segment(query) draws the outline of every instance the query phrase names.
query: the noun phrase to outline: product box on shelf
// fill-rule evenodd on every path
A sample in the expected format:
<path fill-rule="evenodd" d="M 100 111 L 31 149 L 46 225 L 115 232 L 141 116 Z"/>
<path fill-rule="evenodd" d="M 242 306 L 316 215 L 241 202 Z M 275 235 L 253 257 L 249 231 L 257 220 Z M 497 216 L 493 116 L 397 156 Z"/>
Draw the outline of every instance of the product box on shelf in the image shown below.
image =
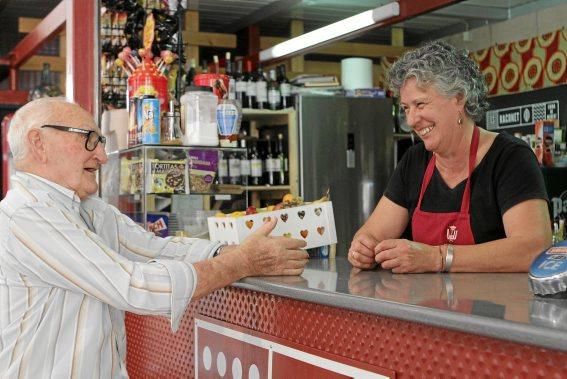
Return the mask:
<path fill-rule="evenodd" d="M 263 212 L 237 217 L 208 217 L 208 223 L 210 240 L 233 244 L 240 244 L 248 236 L 259 228 L 265 222 L 267 217 L 277 217 L 278 223 L 270 235 L 275 236 L 282 236 L 305 240 L 307 244 L 306 248 L 309 249 L 337 243 L 337 238 L 332 203 L 327 201 L 267 212 Z"/>

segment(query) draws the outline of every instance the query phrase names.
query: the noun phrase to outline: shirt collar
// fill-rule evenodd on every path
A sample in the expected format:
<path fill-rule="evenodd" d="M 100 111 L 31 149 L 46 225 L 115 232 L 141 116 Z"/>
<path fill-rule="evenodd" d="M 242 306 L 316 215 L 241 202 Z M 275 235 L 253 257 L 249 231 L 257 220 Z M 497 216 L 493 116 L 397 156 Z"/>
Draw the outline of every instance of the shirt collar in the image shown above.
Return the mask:
<path fill-rule="evenodd" d="M 28 183 L 32 182 L 37 183 L 41 187 L 55 193 L 59 197 L 70 200 L 74 203 L 80 203 L 81 201 L 79 197 L 76 192 L 58 184 L 47 179 L 34 174 L 29 173 L 25 172 L 17 171 L 15 175 L 18 178 Z"/>

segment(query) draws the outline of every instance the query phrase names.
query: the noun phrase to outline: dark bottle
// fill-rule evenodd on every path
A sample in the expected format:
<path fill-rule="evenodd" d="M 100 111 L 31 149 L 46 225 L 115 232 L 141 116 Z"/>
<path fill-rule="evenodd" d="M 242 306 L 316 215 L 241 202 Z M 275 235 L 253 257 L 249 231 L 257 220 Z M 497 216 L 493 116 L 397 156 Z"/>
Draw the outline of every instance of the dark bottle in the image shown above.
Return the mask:
<path fill-rule="evenodd" d="M 194 78 L 196 74 L 196 63 L 194 58 L 192 58 L 190 62 L 190 66 L 189 70 L 186 75 L 185 82 L 185 87 L 194 85 L 193 82 Z"/>
<path fill-rule="evenodd" d="M 229 80 L 228 95 L 228 99 L 232 100 L 236 99 L 236 83 L 234 74 L 233 69 L 233 64 L 231 60 L 231 53 L 226 51 L 225 58 L 226 63 L 225 74 L 228 76 Z"/>
<path fill-rule="evenodd" d="M 217 55 L 213 55 L 213 73 L 218 74 L 220 73 L 220 66 L 219 59 Z"/>
<path fill-rule="evenodd" d="M 266 185 L 276 185 L 275 179 L 275 175 L 277 160 L 274 156 L 272 152 L 272 143 L 271 139 L 269 135 L 266 136 L 265 144 L 266 148 L 264 157 L 265 167 L 264 177 L 264 181 Z"/>
<path fill-rule="evenodd" d="M 286 153 L 284 149 L 283 137 L 283 133 L 278 133 L 278 138 L 275 153 L 277 161 L 276 174 L 275 173 L 276 179 L 276 185 L 284 185 L 288 184 L 289 180 L 288 173 L 288 158 Z"/>
<path fill-rule="evenodd" d="M 41 83 L 30 91 L 28 96 L 28 100 L 33 100 L 45 97 L 54 97 L 61 96 L 62 93 L 58 86 L 52 84 L 51 72 L 49 63 L 44 63 L 43 68 L 41 74 Z"/>
<path fill-rule="evenodd" d="M 237 152 L 231 152 L 229 156 L 228 162 L 229 176 L 230 184 L 241 184 L 241 161 L 239 156 Z"/>
<path fill-rule="evenodd" d="M 264 73 L 260 65 L 257 70 L 256 77 L 256 100 L 254 108 L 259 109 L 268 109 L 268 84 L 265 78 Z"/>
<path fill-rule="evenodd" d="M 281 108 L 285 109 L 286 108 L 293 107 L 293 97 L 291 93 L 291 85 L 289 81 L 286 76 L 286 69 L 284 64 L 278 66 L 278 79 L 281 98 Z"/>
<path fill-rule="evenodd" d="M 223 151 L 219 151 L 218 175 L 218 183 L 221 184 L 228 184 L 230 180 L 229 177 L 228 164 L 228 160 Z"/>
<path fill-rule="evenodd" d="M 244 109 L 244 107 L 248 108 L 248 106 L 245 106 L 246 92 L 246 78 L 242 71 L 243 65 L 242 60 L 237 60 L 236 65 L 235 82 L 235 94 L 236 98 Z"/>
<path fill-rule="evenodd" d="M 248 185 L 250 180 L 251 170 L 251 165 L 249 157 L 249 152 L 247 146 L 247 140 L 244 136 L 244 138 L 240 139 L 240 147 L 247 149 L 242 155 L 240 161 L 240 165 L 241 181 L 243 185 Z"/>
<path fill-rule="evenodd" d="M 258 140 L 251 141 L 250 160 L 251 171 L 250 182 L 251 185 L 263 185 L 262 170 L 262 161 L 259 154 L 258 147 Z"/>
<path fill-rule="evenodd" d="M 252 71 L 252 62 L 249 60 L 247 60 L 246 63 L 247 80 L 246 81 L 246 102 L 244 106 L 246 108 L 253 108 L 256 102 L 256 95 L 257 91 L 256 86 L 256 77 Z"/>
<path fill-rule="evenodd" d="M 278 110 L 281 106 L 281 99 L 279 85 L 276 78 L 276 70 L 272 68 L 269 72 L 268 93 L 268 99 L 269 109 L 274 110 Z"/>

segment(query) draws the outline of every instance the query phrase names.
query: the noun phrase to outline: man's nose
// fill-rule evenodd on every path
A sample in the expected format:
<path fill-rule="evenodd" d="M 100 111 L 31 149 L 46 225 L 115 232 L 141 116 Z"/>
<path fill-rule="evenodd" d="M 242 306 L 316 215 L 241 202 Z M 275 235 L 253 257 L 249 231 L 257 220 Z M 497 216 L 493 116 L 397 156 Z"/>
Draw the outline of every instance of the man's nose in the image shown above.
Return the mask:
<path fill-rule="evenodd" d="M 106 153 L 105 148 L 103 144 L 99 143 L 96 148 L 95 150 L 96 154 L 95 156 L 101 164 L 103 164 L 107 163 L 108 159 L 108 157 Z"/>

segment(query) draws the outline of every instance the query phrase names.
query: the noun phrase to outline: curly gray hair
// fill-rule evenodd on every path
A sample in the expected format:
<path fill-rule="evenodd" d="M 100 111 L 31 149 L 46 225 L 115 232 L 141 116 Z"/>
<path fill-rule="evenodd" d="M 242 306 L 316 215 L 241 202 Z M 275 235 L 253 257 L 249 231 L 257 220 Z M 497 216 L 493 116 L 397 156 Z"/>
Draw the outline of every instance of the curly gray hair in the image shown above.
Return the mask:
<path fill-rule="evenodd" d="M 396 96 L 407 79 L 415 77 L 419 87 L 433 85 L 441 94 L 447 97 L 462 95 L 465 101 L 465 111 L 470 118 L 476 122 L 480 122 L 483 118 L 485 112 L 488 108 L 487 95 L 487 87 L 484 77 L 475 63 L 464 50 L 459 49 L 443 41 L 438 40 L 429 42 L 414 50 L 407 52 L 393 64 L 389 72 L 388 77 L 390 88 Z"/>

